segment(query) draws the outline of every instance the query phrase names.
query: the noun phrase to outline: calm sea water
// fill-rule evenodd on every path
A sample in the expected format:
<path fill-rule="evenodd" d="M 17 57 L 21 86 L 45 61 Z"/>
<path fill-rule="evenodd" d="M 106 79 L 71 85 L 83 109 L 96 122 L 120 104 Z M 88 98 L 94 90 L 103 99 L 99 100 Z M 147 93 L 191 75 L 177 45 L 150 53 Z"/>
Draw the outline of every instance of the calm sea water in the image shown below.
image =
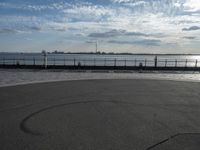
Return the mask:
<path fill-rule="evenodd" d="M 149 66 L 153 66 L 154 64 L 155 55 L 114 55 L 92 54 L 47 54 L 47 59 L 48 65 L 77 65 L 78 63 L 82 65 L 86 65 L 107 66 L 115 66 L 113 65 L 120 66 L 137 66 L 141 63 L 144 65 Z M 17 64 L 15 63 L 30 65 L 34 64 L 36 65 L 40 65 L 44 63 L 44 55 L 41 53 L 0 53 L 0 64 Z M 195 66 L 196 62 L 197 61 L 198 61 L 197 66 L 200 67 L 200 55 L 157 55 L 158 65 L 159 66 L 176 66 L 174 65 L 181 66 Z"/>

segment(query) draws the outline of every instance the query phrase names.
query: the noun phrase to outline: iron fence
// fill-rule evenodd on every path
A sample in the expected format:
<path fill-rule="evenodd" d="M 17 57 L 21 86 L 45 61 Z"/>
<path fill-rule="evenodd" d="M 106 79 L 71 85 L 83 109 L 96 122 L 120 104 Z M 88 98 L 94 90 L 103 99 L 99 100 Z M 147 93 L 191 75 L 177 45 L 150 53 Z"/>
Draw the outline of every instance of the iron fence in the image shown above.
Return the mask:
<path fill-rule="evenodd" d="M 106 58 L 102 59 L 98 59 L 94 58 L 90 59 L 84 59 L 70 58 L 72 59 L 66 58 L 38 58 L 32 57 L 34 58 L 0 58 L 0 64 L 1 66 L 6 65 L 12 65 L 21 66 L 19 65 L 34 66 L 40 65 L 49 66 L 102 66 L 107 67 L 105 66 L 114 67 L 118 67 L 116 66 L 123 67 L 121 66 L 128 67 L 197 67 L 195 68 L 200 67 L 200 63 L 199 62 L 200 60 L 186 59 L 116 59 L 118 58 L 112 59 Z"/>

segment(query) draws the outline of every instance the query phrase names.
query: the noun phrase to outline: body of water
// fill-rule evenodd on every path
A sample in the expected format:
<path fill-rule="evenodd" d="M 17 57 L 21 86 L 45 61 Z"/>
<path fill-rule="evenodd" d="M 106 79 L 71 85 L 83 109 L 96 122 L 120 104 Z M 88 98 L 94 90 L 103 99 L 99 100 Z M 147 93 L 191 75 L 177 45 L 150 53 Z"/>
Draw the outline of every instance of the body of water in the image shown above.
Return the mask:
<path fill-rule="evenodd" d="M 98 66 L 137 66 L 140 64 L 148 66 L 154 66 L 154 61 L 156 56 L 157 56 L 157 66 L 193 66 L 198 65 L 196 66 L 200 67 L 200 55 L 142 55 L 118 55 L 98 54 L 47 54 L 47 64 L 50 65 L 80 65 L 89 66 L 93 65 Z M 31 65 L 35 64 L 36 65 L 40 65 L 44 64 L 44 54 L 40 53 L 0 53 L 0 64 L 20 64 Z"/>

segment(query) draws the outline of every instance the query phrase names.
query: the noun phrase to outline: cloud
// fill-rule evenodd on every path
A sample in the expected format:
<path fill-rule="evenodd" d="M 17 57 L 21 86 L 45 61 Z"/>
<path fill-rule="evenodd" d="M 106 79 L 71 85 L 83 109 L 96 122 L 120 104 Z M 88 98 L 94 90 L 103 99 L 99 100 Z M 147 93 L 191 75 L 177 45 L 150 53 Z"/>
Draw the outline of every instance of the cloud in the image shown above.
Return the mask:
<path fill-rule="evenodd" d="M 125 35 L 130 36 L 142 36 L 147 37 L 151 35 L 149 34 L 147 34 L 139 32 L 126 32 Z"/>
<path fill-rule="evenodd" d="M 185 36 L 182 38 L 192 40 L 197 38 L 193 36 L 192 36 Z"/>
<path fill-rule="evenodd" d="M 0 2 L 0 8 L 9 9 L 21 10 L 32 11 L 38 11 L 55 10 L 62 10 L 67 8 L 71 6 L 71 4 L 64 2 L 60 1 L 59 3 L 59 1 L 54 3 L 49 3 L 44 1 L 44 3 L 42 5 L 40 4 L 28 2 L 27 1 L 23 3 L 14 3 L 4 2 Z"/>
<path fill-rule="evenodd" d="M 27 28 L 33 31 L 40 31 L 41 29 L 41 28 L 36 26 L 32 26 Z"/>
<path fill-rule="evenodd" d="M 183 28 L 182 31 L 191 31 L 200 30 L 200 27 L 198 26 L 192 26 L 188 28 Z"/>
<path fill-rule="evenodd" d="M 97 33 L 92 33 L 88 35 L 89 37 L 98 38 L 107 38 L 121 36 L 142 36 L 147 37 L 151 35 L 139 32 L 128 32 L 125 30 L 118 30 L 114 29 L 112 30 L 107 32 Z"/>
<path fill-rule="evenodd" d="M 144 45 L 143 47 L 151 45 L 160 45 L 162 48 L 154 47 L 161 51 L 170 45 L 166 43 L 176 42 L 181 45 L 183 40 L 184 39 L 190 39 L 183 41 L 187 41 L 188 47 L 181 46 L 180 49 L 190 49 L 189 46 L 196 48 L 200 47 L 198 41 L 200 36 L 198 32 L 186 32 L 187 31 L 200 30 L 200 26 L 198 25 L 200 22 L 199 0 L 106 0 L 97 1 L 93 0 L 46 0 L 42 1 L 34 0 L 18 0 L 9 0 L 0 2 L 0 33 L 35 33 L 34 36 L 54 34 L 54 38 L 60 38 L 67 37 L 67 39 L 78 43 L 86 40 L 98 38 L 96 40 L 120 40 L 118 41 L 110 41 L 111 43 L 115 43 L 116 45 L 110 47 L 111 50 L 116 48 L 114 46 L 118 47 L 117 43 L 122 44 L 130 44 L 123 46 L 131 47 L 131 44 L 140 45 Z M 18 34 L 15 36 L 25 36 L 25 34 Z M 162 39 L 163 43 L 158 40 L 156 41 L 153 39 Z M 47 40 L 51 38 L 51 36 L 47 36 Z M 179 32 L 181 31 L 185 31 L 185 34 Z M 73 47 L 78 47 L 75 43 Z"/>
<path fill-rule="evenodd" d="M 17 27 L 11 28 L 0 28 L 0 33 L 8 34 L 23 33 L 28 32 L 39 31 L 43 30 L 39 27 L 35 26 L 24 26 L 26 27 L 15 28 Z"/>
<path fill-rule="evenodd" d="M 124 4 L 122 5 L 134 7 L 137 6 L 146 4 L 146 2 L 142 0 L 137 1 L 133 0 L 112 0 L 113 3 Z"/>
<path fill-rule="evenodd" d="M 199 23 L 200 21 L 193 19 L 195 20 L 187 20 L 191 18 L 191 17 L 189 18 L 183 18 L 183 20 L 178 21 L 178 24 L 190 24 Z"/>
<path fill-rule="evenodd" d="M 192 12 L 196 12 L 200 10 L 200 5 L 199 0 L 186 0 L 184 4 L 183 5 L 185 9 L 185 11 Z"/>
<path fill-rule="evenodd" d="M 42 31 L 42 28 L 38 26 L 24 26 L 26 27 L 22 27 L 18 29 L 18 31 L 25 32 L 37 32 Z"/>
<path fill-rule="evenodd" d="M 114 3 L 145 3 L 145 0 L 136 0 L 138 1 L 134 0 L 110 0 Z"/>
<path fill-rule="evenodd" d="M 4 28 L 5 29 L 0 29 L 0 34 L 5 34 L 3 33 L 10 34 L 17 33 L 17 30 Z"/>
<path fill-rule="evenodd" d="M 67 30 L 64 28 L 59 28 L 57 29 L 53 29 L 60 32 L 65 32 Z"/>
<path fill-rule="evenodd" d="M 160 40 L 150 39 L 144 39 L 142 40 L 128 41 L 112 40 L 108 41 L 108 43 L 117 44 L 122 44 L 135 45 L 150 46 L 158 46 L 162 43 L 161 42 Z"/>
<path fill-rule="evenodd" d="M 108 6 L 93 5 L 88 3 L 86 4 L 75 4 L 70 7 L 71 8 L 63 9 L 62 11 L 65 17 L 66 17 L 70 18 L 68 19 L 75 22 L 76 21 L 100 21 L 107 20 L 107 18 L 109 18 L 114 15 L 116 10 L 111 8 Z"/>
<path fill-rule="evenodd" d="M 120 36 L 125 34 L 127 32 L 124 30 L 118 30 L 114 29 L 112 30 L 107 32 L 99 33 L 92 33 L 88 35 L 89 37 L 98 38 L 106 38 Z"/>

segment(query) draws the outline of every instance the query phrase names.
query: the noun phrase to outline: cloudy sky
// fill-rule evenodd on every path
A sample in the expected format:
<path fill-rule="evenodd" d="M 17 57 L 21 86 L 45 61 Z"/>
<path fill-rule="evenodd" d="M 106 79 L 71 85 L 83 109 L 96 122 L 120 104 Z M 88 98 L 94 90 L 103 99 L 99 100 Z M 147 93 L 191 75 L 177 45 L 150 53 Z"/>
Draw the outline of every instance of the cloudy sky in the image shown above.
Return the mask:
<path fill-rule="evenodd" d="M 25 52 L 39 52 L 43 49 L 50 51 L 58 50 L 63 51 L 70 52 L 87 52 L 95 50 L 95 41 L 98 41 L 98 47 L 99 51 L 112 52 L 154 53 L 200 53 L 200 0 L 0 0 L 0 52 L 12 52 L 16 51 Z"/>

